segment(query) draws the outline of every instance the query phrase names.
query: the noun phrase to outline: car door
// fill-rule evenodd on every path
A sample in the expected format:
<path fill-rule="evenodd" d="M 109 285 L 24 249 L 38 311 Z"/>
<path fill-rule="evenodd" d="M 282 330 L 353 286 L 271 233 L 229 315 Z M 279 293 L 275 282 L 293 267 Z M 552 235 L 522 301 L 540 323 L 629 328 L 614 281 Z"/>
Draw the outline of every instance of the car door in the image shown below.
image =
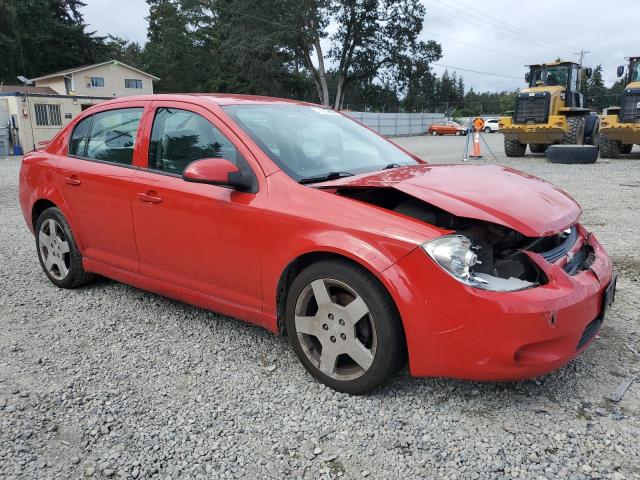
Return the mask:
<path fill-rule="evenodd" d="M 150 120 L 147 124 L 146 167 L 136 172 L 133 181 L 133 219 L 140 260 L 141 273 L 146 276 L 241 305 L 257 308 L 262 306 L 260 233 L 263 208 L 266 192 L 263 188 L 254 193 L 239 192 L 225 187 L 185 182 L 180 175 L 190 162 L 203 158 L 222 157 L 234 163 L 246 173 L 256 176 L 260 185 L 262 172 L 256 164 L 250 165 L 251 154 L 232 132 L 209 111 L 197 105 L 183 102 L 153 102 Z"/>
<path fill-rule="evenodd" d="M 67 155 L 58 158 L 56 169 L 57 182 L 70 212 L 74 228 L 84 247 L 84 256 L 112 266 L 135 272 L 140 271 L 134 235 L 130 196 L 131 181 L 135 172 L 134 161 L 137 146 L 140 142 L 139 127 L 145 108 L 144 102 L 113 106 L 83 119 L 74 127 L 69 140 Z"/>

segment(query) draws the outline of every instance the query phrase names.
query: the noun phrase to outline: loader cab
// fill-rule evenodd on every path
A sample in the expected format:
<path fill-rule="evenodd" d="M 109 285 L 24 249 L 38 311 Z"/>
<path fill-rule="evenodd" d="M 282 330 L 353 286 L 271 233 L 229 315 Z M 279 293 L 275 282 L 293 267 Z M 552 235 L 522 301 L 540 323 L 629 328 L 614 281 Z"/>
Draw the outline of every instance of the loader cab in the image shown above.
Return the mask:
<path fill-rule="evenodd" d="M 572 107 L 583 108 L 585 103 L 584 97 L 580 91 L 580 65 L 573 62 L 554 62 L 554 63 L 535 65 L 530 65 L 530 70 L 525 77 L 528 83 L 530 88 L 559 87 L 563 87 L 565 91 L 562 96 L 567 107 Z M 588 78 L 590 77 L 591 69 L 588 68 L 584 70 Z"/>
<path fill-rule="evenodd" d="M 572 62 L 561 62 L 551 64 L 531 65 L 526 79 L 530 87 L 559 86 L 563 87 L 568 91 L 578 91 L 580 79 L 580 66 Z"/>
<path fill-rule="evenodd" d="M 633 57 L 629 59 L 629 83 L 634 82 L 640 82 L 640 57 Z"/>

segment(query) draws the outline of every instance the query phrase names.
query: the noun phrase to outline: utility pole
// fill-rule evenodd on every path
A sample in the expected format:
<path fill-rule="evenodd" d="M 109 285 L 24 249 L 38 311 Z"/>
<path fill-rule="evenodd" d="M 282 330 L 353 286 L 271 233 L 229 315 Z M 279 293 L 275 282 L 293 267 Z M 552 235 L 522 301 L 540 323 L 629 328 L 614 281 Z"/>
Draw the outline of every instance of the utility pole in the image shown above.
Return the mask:
<path fill-rule="evenodd" d="M 584 58 L 587 54 L 592 53 L 588 50 L 582 49 L 578 52 L 574 52 L 574 55 L 579 55 L 580 57 L 580 62 L 579 60 L 580 67 L 582 67 Z"/>

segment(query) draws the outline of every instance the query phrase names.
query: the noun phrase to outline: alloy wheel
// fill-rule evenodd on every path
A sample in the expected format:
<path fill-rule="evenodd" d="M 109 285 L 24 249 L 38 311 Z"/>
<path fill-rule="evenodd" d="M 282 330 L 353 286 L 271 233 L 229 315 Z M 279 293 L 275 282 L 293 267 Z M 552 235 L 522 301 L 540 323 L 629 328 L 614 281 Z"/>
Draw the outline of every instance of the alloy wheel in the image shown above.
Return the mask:
<path fill-rule="evenodd" d="M 49 218 L 41 224 L 38 234 L 38 242 L 39 252 L 44 266 L 50 275 L 57 280 L 63 280 L 69 274 L 70 258 L 70 248 L 63 229 L 58 222 L 53 219 Z"/>
<path fill-rule="evenodd" d="M 297 300 L 295 308 L 295 328 L 302 350 L 312 364 L 324 374 L 336 380 L 353 380 L 362 376 L 370 369 L 376 354 L 377 342 L 376 330 L 369 309 L 363 299 L 349 285 L 334 279 L 324 278 L 313 281 L 303 289 Z"/>

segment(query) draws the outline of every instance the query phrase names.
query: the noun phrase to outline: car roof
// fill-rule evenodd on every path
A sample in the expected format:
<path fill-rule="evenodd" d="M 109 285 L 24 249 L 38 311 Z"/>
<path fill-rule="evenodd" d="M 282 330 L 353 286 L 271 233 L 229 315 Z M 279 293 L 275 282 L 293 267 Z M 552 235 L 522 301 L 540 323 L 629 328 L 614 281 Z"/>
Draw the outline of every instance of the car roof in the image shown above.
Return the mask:
<path fill-rule="evenodd" d="M 213 103 L 220 106 L 248 104 L 291 104 L 311 106 L 323 108 L 328 108 L 321 105 L 313 103 L 295 100 L 265 96 L 234 94 L 208 93 L 185 93 L 177 94 L 160 94 L 133 96 L 122 97 L 101 103 L 100 105 L 108 105 L 111 103 L 118 103 L 143 100 L 148 101 L 185 101 L 202 104 Z"/>

